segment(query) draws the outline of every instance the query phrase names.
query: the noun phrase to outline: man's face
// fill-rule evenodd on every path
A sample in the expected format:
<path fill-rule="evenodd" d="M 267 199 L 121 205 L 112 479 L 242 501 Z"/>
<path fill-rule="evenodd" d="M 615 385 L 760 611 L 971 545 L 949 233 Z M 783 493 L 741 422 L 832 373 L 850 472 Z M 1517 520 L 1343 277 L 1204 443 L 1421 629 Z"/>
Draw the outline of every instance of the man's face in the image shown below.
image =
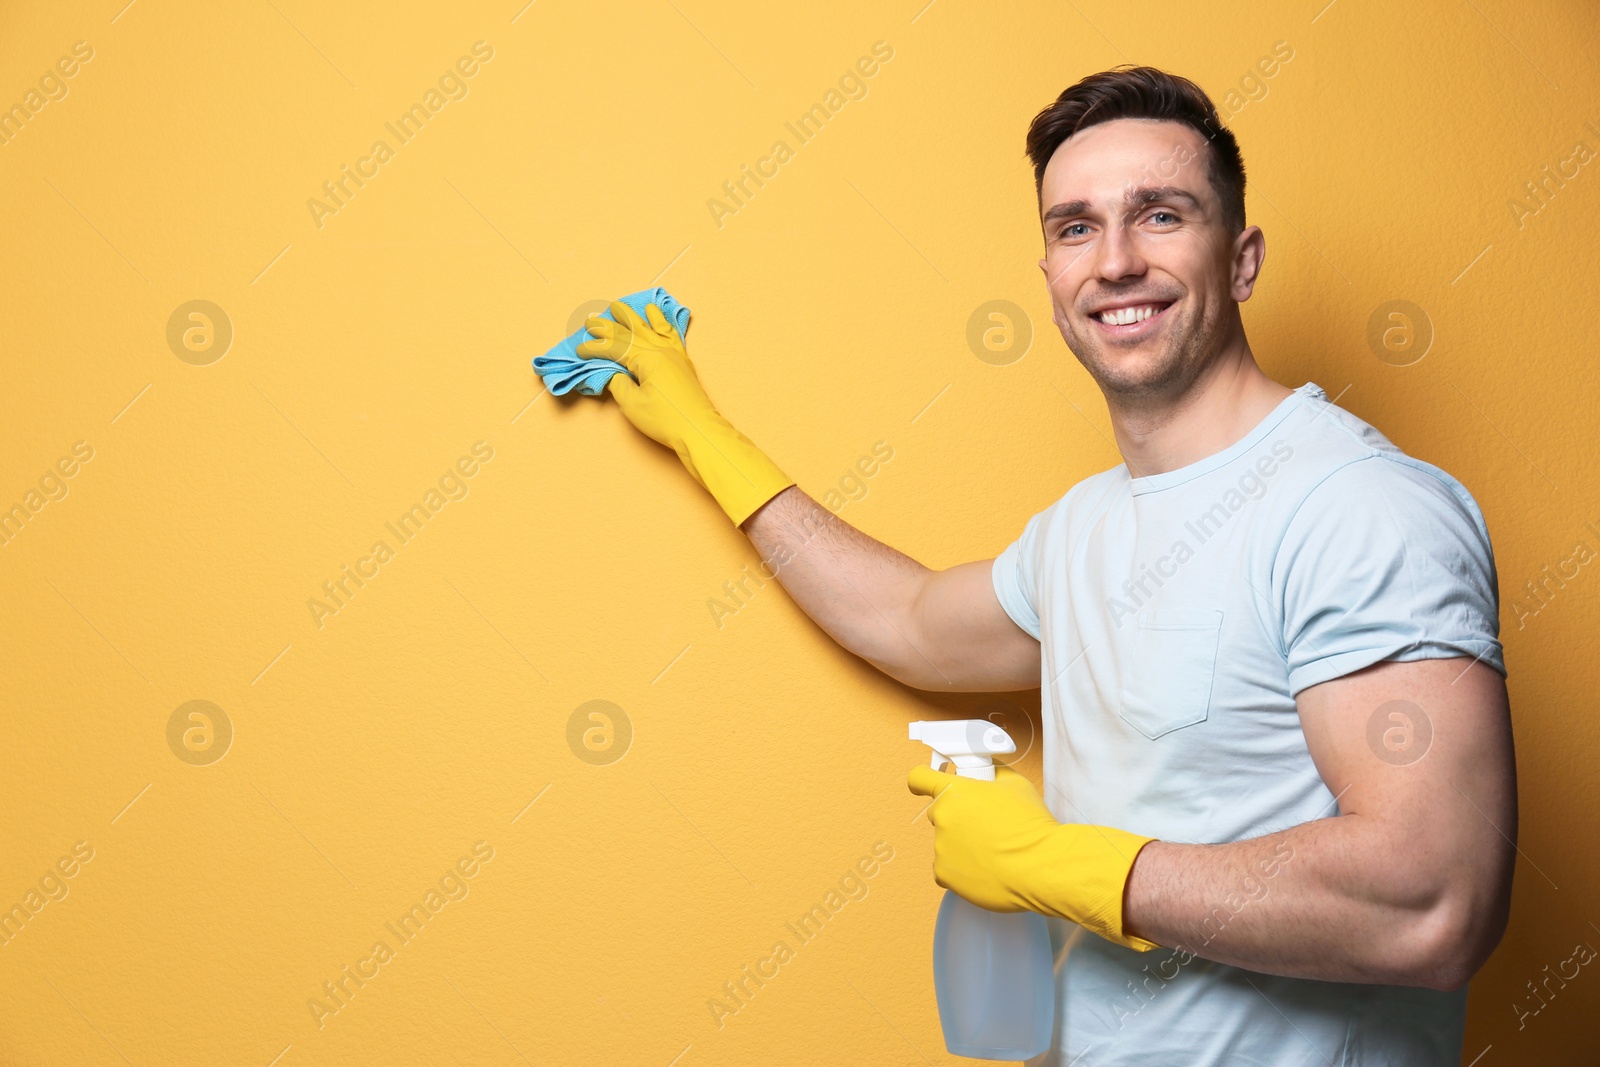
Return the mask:
<path fill-rule="evenodd" d="M 1198 132 L 1183 123 L 1122 118 L 1093 126 L 1064 141 L 1049 160 L 1041 184 L 1041 212 L 1046 253 L 1040 262 L 1052 297 L 1054 319 L 1068 346 L 1109 397 L 1130 401 L 1179 396 L 1222 348 L 1237 319 L 1237 301 L 1248 298 L 1255 270 L 1235 271 L 1237 251 L 1255 227 L 1233 239 L 1224 229 L 1219 201 L 1207 178 L 1209 148 Z"/>

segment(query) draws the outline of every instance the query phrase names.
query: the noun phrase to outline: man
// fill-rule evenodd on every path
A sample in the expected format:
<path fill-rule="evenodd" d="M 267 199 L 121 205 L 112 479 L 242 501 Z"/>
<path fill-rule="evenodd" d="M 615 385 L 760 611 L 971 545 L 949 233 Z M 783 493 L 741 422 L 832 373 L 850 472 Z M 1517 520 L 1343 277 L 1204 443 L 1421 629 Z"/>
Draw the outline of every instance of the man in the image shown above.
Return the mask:
<path fill-rule="evenodd" d="M 1235 140 L 1197 85 L 1151 68 L 1117 68 L 1079 81 L 1036 117 L 1028 133 L 1045 247 L 1042 268 L 1062 338 L 1103 391 L 1123 464 L 1078 482 L 996 558 L 934 571 L 855 530 L 815 503 L 710 406 L 674 330 L 651 308 L 648 324 L 616 302 L 617 325 L 593 318 L 581 355 L 620 358 L 640 380 L 617 375 L 608 387 L 630 421 L 677 453 L 770 562 L 793 599 L 840 644 L 907 685 L 936 691 L 1041 689 L 1046 802 L 1014 771 L 982 783 L 918 767 L 909 785 L 933 800 L 936 881 L 991 909 L 1049 914 L 1060 957 L 1053 1064 L 1459 1064 L 1468 981 L 1497 945 L 1507 920 L 1516 828 L 1515 781 L 1493 559 L 1486 526 L 1469 492 L 1441 469 L 1406 455 L 1310 382 L 1292 391 L 1261 372 L 1244 334 L 1238 304 L 1250 297 L 1264 261 L 1264 234 L 1244 221 L 1244 169 Z"/>

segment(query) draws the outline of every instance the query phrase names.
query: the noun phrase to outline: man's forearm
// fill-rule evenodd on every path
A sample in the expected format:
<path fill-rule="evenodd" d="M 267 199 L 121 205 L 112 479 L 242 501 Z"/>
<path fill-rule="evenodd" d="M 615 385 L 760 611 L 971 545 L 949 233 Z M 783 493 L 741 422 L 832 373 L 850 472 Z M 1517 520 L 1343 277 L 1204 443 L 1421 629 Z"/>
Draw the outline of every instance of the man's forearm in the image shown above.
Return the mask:
<path fill-rule="evenodd" d="M 756 511 L 741 527 L 793 600 L 839 644 L 900 681 L 915 684 L 936 670 L 905 631 L 910 610 L 923 580 L 932 572 L 917 561 L 860 532 L 831 513 L 796 486 L 790 486 Z"/>
<path fill-rule="evenodd" d="M 1416 868 L 1376 823 L 1364 816 L 1348 815 L 1317 820 L 1255 839 L 1211 846 L 1154 841 L 1140 851 L 1126 886 L 1124 928 L 1139 937 L 1204 958 L 1265 973 L 1320 980 L 1456 988 L 1476 966 L 1473 946 L 1453 943 L 1445 900 L 1428 881 L 1405 873 Z"/>

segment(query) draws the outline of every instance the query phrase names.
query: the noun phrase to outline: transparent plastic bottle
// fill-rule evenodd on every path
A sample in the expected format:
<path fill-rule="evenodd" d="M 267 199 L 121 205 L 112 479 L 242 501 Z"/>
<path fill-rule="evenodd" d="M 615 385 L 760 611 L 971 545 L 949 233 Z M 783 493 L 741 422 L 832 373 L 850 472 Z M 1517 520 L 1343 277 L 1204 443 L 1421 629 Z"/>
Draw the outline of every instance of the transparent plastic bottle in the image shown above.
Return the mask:
<path fill-rule="evenodd" d="M 1024 1061 L 1048 1050 L 1053 1037 L 1055 1004 L 1053 949 L 1045 916 L 1034 912 L 1001 913 L 983 909 L 947 889 L 936 920 L 933 955 L 936 998 L 947 1049 L 954 1055 L 1002 1061 Z M 911 723 L 911 737 L 932 747 L 934 767 L 951 762 L 960 776 L 994 780 L 993 755 L 1015 752 L 1015 745 L 1005 731 L 986 719 Z"/>
<path fill-rule="evenodd" d="M 986 910 L 947 890 L 938 912 L 933 951 L 937 1003 L 947 1049 L 955 1055 L 995 1060 L 1026 1060 L 1050 1048 L 1054 1021 L 1054 977 L 1051 945 L 1044 915 L 1033 912 L 1000 913 Z"/>

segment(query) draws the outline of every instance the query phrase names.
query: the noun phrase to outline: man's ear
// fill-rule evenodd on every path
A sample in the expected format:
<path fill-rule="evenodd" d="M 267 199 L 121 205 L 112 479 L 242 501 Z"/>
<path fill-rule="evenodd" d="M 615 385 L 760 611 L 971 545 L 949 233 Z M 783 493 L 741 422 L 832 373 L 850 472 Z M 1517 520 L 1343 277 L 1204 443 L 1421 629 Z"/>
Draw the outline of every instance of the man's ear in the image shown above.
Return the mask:
<path fill-rule="evenodd" d="M 1232 278 L 1231 295 L 1234 300 L 1241 303 L 1249 299 L 1264 263 L 1265 251 L 1265 241 L 1263 231 L 1257 226 L 1249 226 L 1233 242 Z"/>

